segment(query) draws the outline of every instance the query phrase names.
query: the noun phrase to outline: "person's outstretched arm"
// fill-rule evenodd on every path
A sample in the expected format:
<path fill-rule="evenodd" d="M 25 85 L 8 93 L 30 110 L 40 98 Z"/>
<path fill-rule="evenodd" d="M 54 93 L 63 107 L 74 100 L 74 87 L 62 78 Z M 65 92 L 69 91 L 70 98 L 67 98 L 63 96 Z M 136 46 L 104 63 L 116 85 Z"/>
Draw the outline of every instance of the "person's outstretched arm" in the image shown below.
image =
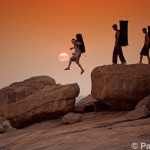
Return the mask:
<path fill-rule="evenodd" d="M 71 50 L 75 48 L 73 47 L 71 48 L 69 49 Z"/>

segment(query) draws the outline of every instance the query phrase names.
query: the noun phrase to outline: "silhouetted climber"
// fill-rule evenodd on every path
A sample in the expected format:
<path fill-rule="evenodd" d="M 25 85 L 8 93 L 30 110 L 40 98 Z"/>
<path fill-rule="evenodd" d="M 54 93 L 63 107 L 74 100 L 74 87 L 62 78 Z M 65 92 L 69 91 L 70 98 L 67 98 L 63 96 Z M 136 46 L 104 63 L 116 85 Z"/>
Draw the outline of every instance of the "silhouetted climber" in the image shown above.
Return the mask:
<path fill-rule="evenodd" d="M 115 31 L 116 31 L 115 40 L 115 44 L 113 54 L 113 64 L 117 64 L 117 60 L 118 54 L 120 59 L 120 60 L 122 64 L 126 64 L 126 60 L 125 59 L 122 51 L 121 38 L 121 34 L 120 30 L 117 29 L 117 25 L 115 24 L 112 26 Z"/>
<path fill-rule="evenodd" d="M 145 35 L 144 45 L 140 53 L 140 62 L 138 63 L 142 63 L 143 56 L 147 56 L 148 60 L 148 64 L 150 64 L 149 50 L 149 44 L 150 40 L 149 36 L 147 32 L 147 29 L 145 28 L 141 29 L 143 30 L 143 32 Z"/>
<path fill-rule="evenodd" d="M 75 49 L 75 53 L 72 53 L 73 56 L 70 58 L 69 64 L 67 68 L 64 70 L 70 70 L 71 63 L 75 61 L 78 66 L 79 66 L 81 70 L 81 74 L 84 74 L 82 73 L 86 70 L 84 70 L 79 62 L 81 55 L 81 51 L 80 46 L 81 48 L 82 43 L 74 39 L 71 40 L 71 41 L 74 45 L 74 47 L 70 48 L 70 50 Z"/>
<path fill-rule="evenodd" d="M 149 40 L 150 38 L 150 26 L 148 26 L 148 30 Z M 150 40 L 149 42 L 149 49 L 150 47 Z"/>

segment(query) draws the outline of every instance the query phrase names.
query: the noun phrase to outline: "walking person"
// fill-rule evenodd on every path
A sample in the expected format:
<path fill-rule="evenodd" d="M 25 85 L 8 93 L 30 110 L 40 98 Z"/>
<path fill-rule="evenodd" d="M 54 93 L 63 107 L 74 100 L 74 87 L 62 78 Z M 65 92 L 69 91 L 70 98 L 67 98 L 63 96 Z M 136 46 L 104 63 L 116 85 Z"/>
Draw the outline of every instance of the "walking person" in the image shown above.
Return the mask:
<path fill-rule="evenodd" d="M 121 42 L 120 29 L 119 31 L 116 24 L 115 24 L 111 27 L 116 31 L 115 40 L 115 44 L 113 54 L 113 64 L 117 64 L 117 60 L 118 54 L 120 59 L 120 60 L 122 64 L 126 64 L 126 61 L 123 54 L 122 49 Z"/>
<path fill-rule="evenodd" d="M 149 50 L 149 46 L 150 40 L 149 36 L 147 32 L 147 30 L 148 29 L 144 28 L 142 30 L 145 35 L 144 45 L 140 53 L 140 62 L 138 63 L 142 63 L 143 56 L 147 56 L 148 62 L 149 65 L 150 63 Z"/>
<path fill-rule="evenodd" d="M 73 56 L 70 58 L 69 64 L 67 68 L 64 70 L 70 70 L 70 65 L 71 67 L 72 62 L 76 62 L 76 64 L 80 67 L 81 71 L 81 76 L 85 70 L 84 70 L 79 62 L 81 55 L 81 53 L 80 46 L 83 44 L 74 39 L 71 40 L 71 41 L 74 46 L 75 47 L 70 48 L 70 50 L 75 49 L 75 53 L 72 53 Z"/>

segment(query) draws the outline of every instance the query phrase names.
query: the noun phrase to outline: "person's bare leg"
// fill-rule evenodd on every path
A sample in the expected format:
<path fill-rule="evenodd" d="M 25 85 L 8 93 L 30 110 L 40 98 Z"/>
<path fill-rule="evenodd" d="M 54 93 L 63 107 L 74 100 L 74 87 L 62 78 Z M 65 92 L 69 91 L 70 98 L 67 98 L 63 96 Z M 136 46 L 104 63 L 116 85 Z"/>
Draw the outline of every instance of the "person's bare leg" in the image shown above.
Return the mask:
<path fill-rule="evenodd" d="M 68 67 L 65 69 L 63 70 L 70 70 L 70 67 L 72 63 L 72 59 L 71 61 L 70 59 Z"/>
<path fill-rule="evenodd" d="M 81 71 L 81 74 L 84 74 L 82 73 L 86 70 L 84 70 L 79 62 L 75 63 L 80 67 Z"/>
<path fill-rule="evenodd" d="M 142 63 L 143 55 L 140 55 L 140 63 L 139 61 L 140 65 Z"/>
<path fill-rule="evenodd" d="M 147 56 L 148 60 L 148 64 L 150 64 L 150 56 Z"/>

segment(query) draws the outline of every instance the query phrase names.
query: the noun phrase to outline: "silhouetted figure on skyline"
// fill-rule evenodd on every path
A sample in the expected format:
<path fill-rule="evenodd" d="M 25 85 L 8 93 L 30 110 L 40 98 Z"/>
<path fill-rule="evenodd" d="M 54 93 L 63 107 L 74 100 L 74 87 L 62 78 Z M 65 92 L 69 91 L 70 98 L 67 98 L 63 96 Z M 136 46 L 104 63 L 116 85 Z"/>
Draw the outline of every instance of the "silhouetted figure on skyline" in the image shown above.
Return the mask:
<path fill-rule="evenodd" d="M 145 35 L 144 45 L 140 53 L 140 62 L 138 63 L 142 63 L 143 56 L 147 56 L 148 60 L 148 64 L 150 64 L 149 50 L 149 44 L 150 40 L 149 36 L 147 32 L 147 29 L 145 28 L 143 28 L 143 32 Z"/>
<path fill-rule="evenodd" d="M 150 26 L 148 26 L 148 30 L 149 40 L 150 38 Z M 150 40 L 149 42 L 149 49 L 150 47 Z"/>
<path fill-rule="evenodd" d="M 70 48 L 70 50 L 75 49 L 75 53 L 72 53 L 73 56 L 70 58 L 69 64 L 67 68 L 64 70 L 70 70 L 70 65 L 71 67 L 72 62 L 76 62 L 76 64 L 80 67 L 81 71 L 81 74 L 84 74 L 82 73 L 86 70 L 84 70 L 79 62 L 81 55 L 81 53 L 80 46 L 83 44 L 74 39 L 71 40 L 71 41 L 74 45 L 74 47 Z"/>
<path fill-rule="evenodd" d="M 126 64 L 126 61 L 123 54 L 122 50 L 121 41 L 120 30 L 117 29 L 117 25 L 115 24 L 112 26 L 115 31 L 116 31 L 115 40 L 115 44 L 113 54 L 113 64 L 117 64 L 117 60 L 118 54 L 120 59 L 120 60 L 122 64 Z"/>

